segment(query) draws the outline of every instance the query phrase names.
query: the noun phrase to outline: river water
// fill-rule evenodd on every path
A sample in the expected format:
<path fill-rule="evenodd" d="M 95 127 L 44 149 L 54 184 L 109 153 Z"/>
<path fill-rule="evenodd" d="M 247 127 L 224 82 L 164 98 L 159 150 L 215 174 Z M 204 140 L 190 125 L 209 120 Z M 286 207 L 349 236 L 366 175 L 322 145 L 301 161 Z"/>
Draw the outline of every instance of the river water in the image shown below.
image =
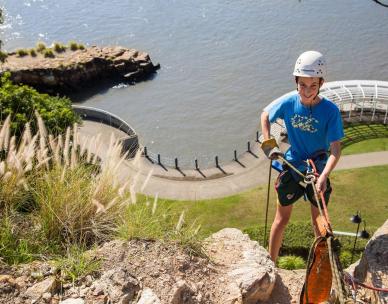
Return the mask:
<path fill-rule="evenodd" d="M 236 1 L 224 0 L 133 0 L 129 1 L 77 0 L 0 0 L 0 4 L 5 10 L 6 23 L 0 27 L 5 50 L 34 47 L 38 40 L 50 44 L 55 41 L 66 42 L 73 40 L 89 45 L 116 45 L 143 50 L 149 53 L 154 63 L 160 62 L 161 68 L 152 80 L 130 86 L 120 85 L 100 92 L 84 101 L 84 105 L 105 109 L 125 119 L 138 132 L 142 144 L 146 145 L 150 151 L 161 154 L 163 159 L 179 157 L 180 163 L 193 166 L 196 157 L 202 167 L 212 163 L 217 154 L 222 163 L 232 159 L 235 148 L 240 153 L 244 152 L 248 140 L 253 140 L 259 127 L 259 113 L 266 104 L 294 88 L 292 73 L 294 63 L 299 54 L 306 50 L 318 50 L 326 55 L 328 63 L 328 80 L 365 79 L 388 80 L 388 9 L 378 5 L 370 0 L 255 0 Z"/>

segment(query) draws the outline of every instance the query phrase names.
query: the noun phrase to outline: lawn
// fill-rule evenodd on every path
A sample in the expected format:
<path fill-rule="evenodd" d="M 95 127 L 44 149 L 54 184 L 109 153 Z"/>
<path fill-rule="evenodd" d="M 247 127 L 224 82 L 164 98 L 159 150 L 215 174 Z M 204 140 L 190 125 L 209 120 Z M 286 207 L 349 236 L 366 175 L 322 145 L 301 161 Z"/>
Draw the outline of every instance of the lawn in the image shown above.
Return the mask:
<path fill-rule="evenodd" d="M 388 150 L 388 125 L 378 124 L 353 124 L 345 127 L 345 136 L 343 140 L 342 139 L 343 155 L 369 152 L 382 151 Z"/>
<path fill-rule="evenodd" d="M 388 149 L 388 138 L 373 138 L 375 139 L 370 139 L 366 140 L 356 143 L 344 148 L 342 152 L 342 155 L 346 155 L 364 153 L 368 152 L 387 151 Z"/>
<path fill-rule="evenodd" d="M 367 228 L 372 232 L 382 225 L 388 217 L 388 188 L 386 184 L 388 177 L 388 166 L 378 166 L 366 168 L 338 171 L 332 173 L 333 194 L 328 209 L 334 230 L 347 231 L 355 231 L 355 225 L 350 222 L 349 218 L 359 210 L 362 217 L 366 222 Z M 241 194 L 219 199 L 195 201 L 180 201 L 164 200 L 159 203 L 177 211 L 186 210 L 186 220 L 190 222 L 196 219 L 202 226 L 202 232 L 205 236 L 226 227 L 235 227 L 241 229 L 247 228 L 259 224 L 264 224 L 267 186 L 263 185 Z M 294 206 L 291 222 L 309 221 L 309 204 L 301 199 Z M 272 185 L 269 209 L 269 225 L 273 220 L 275 209 L 275 191 Z"/>

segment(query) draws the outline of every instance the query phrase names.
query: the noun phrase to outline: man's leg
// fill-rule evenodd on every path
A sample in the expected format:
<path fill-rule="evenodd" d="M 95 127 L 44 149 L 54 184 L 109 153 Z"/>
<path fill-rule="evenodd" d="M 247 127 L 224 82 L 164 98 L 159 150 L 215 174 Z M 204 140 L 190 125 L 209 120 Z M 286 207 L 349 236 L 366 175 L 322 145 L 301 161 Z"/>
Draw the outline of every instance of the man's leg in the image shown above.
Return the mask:
<path fill-rule="evenodd" d="M 269 243 L 269 251 L 272 261 L 276 262 L 282 241 L 285 228 L 290 218 L 292 209 L 292 205 L 282 206 L 277 202 L 277 209 L 274 221 L 271 228 Z"/>

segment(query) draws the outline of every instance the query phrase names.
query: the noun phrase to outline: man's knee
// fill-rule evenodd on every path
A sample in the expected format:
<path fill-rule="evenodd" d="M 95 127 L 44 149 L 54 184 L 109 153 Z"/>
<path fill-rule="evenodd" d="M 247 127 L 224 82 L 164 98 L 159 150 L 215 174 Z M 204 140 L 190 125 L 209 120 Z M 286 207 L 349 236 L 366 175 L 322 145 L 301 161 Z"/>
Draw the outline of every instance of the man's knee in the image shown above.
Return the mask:
<path fill-rule="evenodd" d="M 289 221 L 290 217 L 291 216 L 277 216 L 274 221 L 273 224 L 274 227 L 281 228 L 285 228 L 287 225 Z"/>

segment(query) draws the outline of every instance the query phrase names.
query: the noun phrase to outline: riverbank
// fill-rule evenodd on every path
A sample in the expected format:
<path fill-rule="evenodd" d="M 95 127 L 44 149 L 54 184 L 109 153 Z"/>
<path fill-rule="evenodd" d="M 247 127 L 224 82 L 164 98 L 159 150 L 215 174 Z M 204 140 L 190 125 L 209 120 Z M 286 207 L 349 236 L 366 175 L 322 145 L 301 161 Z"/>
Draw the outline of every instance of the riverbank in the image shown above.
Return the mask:
<path fill-rule="evenodd" d="M 61 93 L 65 94 L 77 92 L 86 87 L 93 87 L 104 81 L 124 81 L 130 83 L 141 81 L 149 78 L 159 68 L 159 64 L 154 65 L 147 53 L 132 49 L 125 48 L 118 46 L 100 47 L 96 46 L 76 48 L 67 47 L 62 45 L 55 45 L 52 49 L 47 48 L 43 45 L 38 45 L 37 49 L 25 50 L 19 50 L 15 52 L 9 53 L 5 61 L 0 64 L 0 74 L 6 72 L 10 72 L 12 81 L 32 86 L 40 91 L 51 93 Z"/>

